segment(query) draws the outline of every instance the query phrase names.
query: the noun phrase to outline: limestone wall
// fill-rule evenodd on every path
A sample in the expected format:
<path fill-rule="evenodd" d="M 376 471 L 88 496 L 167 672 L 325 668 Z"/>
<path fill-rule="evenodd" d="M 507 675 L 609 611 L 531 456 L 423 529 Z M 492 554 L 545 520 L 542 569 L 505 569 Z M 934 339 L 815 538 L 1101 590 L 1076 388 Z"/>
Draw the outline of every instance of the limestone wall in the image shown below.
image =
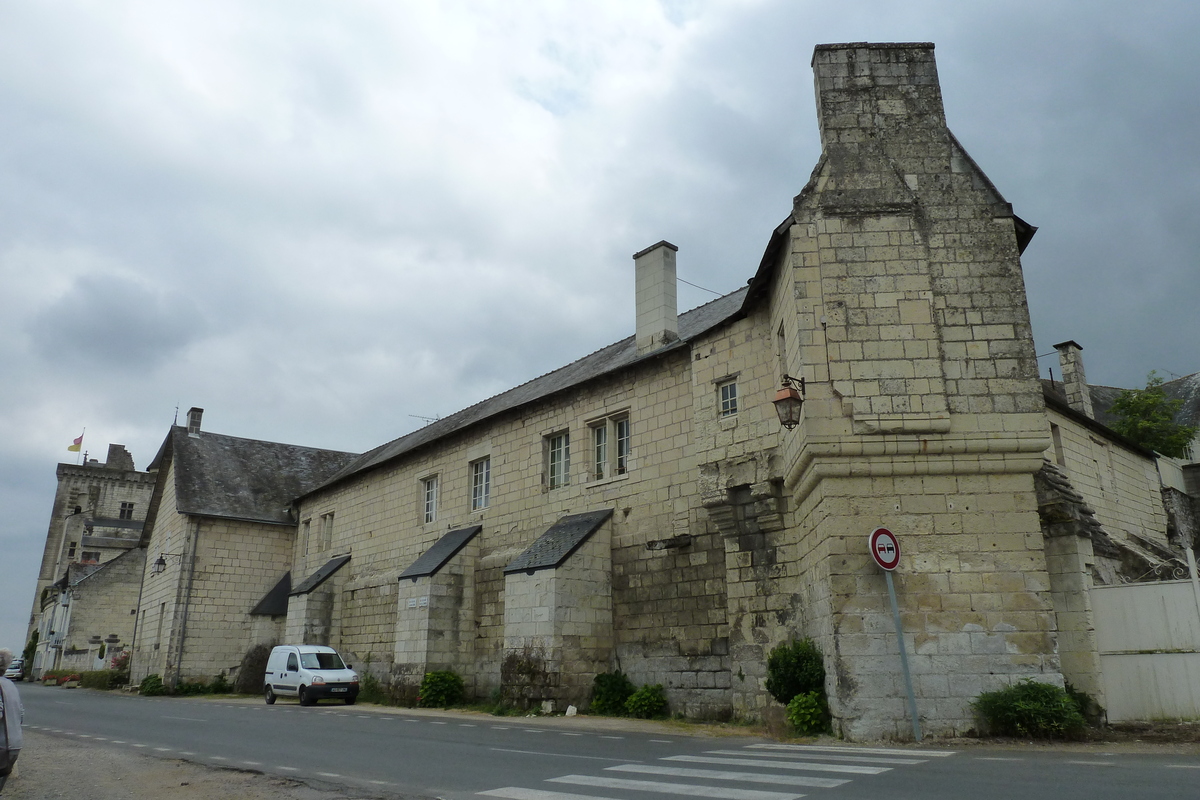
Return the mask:
<path fill-rule="evenodd" d="M 708 657 L 724 648 L 722 562 L 697 495 L 696 447 L 692 429 L 692 358 L 686 351 L 646 361 L 617 378 L 598 381 L 485 424 L 346 483 L 304 499 L 298 517 L 315 531 L 323 514 L 335 515 L 331 547 L 304 554 L 299 544 L 294 555 L 294 575 L 308 575 L 334 552 L 353 555 L 345 569 L 348 585 L 392 582 L 447 530 L 481 523 L 474 600 L 476 691 L 485 696 L 499 686 L 505 634 L 504 567 L 564 514 L 603 508 L 616 509 L 612 522 L 613 606 L 622 610 L 612 665 L 637 669 L 638 681 L 676 674 L 678 664 Z M 628 413 L 632 432 L 628 473 L 598 480 L 591 477 L 590 423 Z M 570 484 L 553 490 L 545 486 L 545 436 L 563 431 L 571 433 Z M 491 496 L 487 509 L 470 510 L 470 463 L 485 456 L 491 458 Z M 687 552 L 649 554 L 645 544 L 684 533 L 697 537 Z M 440 494 L 436 522 L 424 523 L 422 480 L 437 474 Z M 706 703 L 714 708 L 728 706 L 727 691 L 710 678 Z M 712 670 L 699 664 L 685 680 L 691 693 L 702 682 L 694 673 Z M 374 629 L 384 642 L 394 634 L 381 619 Z M 336 623 L 344 636 L 351 622 L 342 614 Z"/>
<path fill-rule="evenodd" d="M 1132 533 L 1149 538 L 1165 547 L 1169 544 L 1167 537 L 1167 516 L 1162 504 L 1160 479 L 1154 460 L 1095 432 L 1073 418 L 1049 408 L 1047 413 L 1050 423 L 1057 428 L 1054 443 L 1045 453 L 1045 458 L 1059 464 L 1067 473 L 1073 486 L 1085 499 L 1109 534 L 1118 537 Z"/>

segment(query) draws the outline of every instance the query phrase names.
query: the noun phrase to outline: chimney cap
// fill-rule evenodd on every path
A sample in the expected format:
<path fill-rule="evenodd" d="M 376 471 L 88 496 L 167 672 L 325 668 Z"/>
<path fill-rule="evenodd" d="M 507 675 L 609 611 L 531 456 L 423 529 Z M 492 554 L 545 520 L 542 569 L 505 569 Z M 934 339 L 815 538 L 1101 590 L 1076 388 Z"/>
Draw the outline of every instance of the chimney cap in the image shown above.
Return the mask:
<path fill-rule="evenodd" d="M 1057 350 L 1064 350 L 1072 347 L 1079 350 L 1083 350 L 1082 346 L 1073 340 L 1067 340 L 1052 346 Z"/>
<path fill-rule="evenodd" d="M 646 248 L 634 254 L 632 258 L 637 259 L 646 254 L 649 253 L 658 248 L 664 246 L 672 250 L 677 252 L 679 248 L 675 245 L 665 240 L 662 240 L 657 243 Z"/>

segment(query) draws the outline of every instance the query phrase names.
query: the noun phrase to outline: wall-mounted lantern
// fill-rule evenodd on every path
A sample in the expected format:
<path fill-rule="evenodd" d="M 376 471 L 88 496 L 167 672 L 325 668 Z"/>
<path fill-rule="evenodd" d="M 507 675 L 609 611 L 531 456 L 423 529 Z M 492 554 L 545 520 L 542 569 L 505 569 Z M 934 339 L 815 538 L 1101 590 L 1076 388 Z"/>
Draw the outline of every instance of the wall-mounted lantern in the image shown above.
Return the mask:
<path fill-rule="evenodd" d="M 805 378 L 796 379 L 786 374 L 782 378 L 782 386 L 776 393 L 773 403 L 776 409 L 781 425 L 788 430 L 794 429 L 800 422 L 805 390 Z"/>
<path fill-rule="evenodd" d="M 182 562 L 182 554 L 161 553 L 157 560 L 152 564 L 151 573 L 155 575 L 161 574 L 165 569 L 167 565 L 167 561 L 166 560 L 168 557 L 178 559 Z"/>

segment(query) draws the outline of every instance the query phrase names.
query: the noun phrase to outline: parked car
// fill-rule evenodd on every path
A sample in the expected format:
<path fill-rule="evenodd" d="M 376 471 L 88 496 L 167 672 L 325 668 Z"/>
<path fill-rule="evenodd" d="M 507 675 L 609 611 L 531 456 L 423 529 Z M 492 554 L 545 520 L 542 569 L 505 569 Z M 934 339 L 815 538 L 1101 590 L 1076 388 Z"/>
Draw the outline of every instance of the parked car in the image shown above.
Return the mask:
<path fill-rule="evenodd" d="M 22 681 L 25 676 L 24 660 L 20 656 L 12 660 L 5 672 L 3 677 L 7 678 L 14 681 Z"/>
<path fill-rule="evenodd" d="M 348 705 L 355 703 L 359 690 L 359 677 L 332 647 L 318 645 L 281 645 L 273 648 L 269 657 L 264 678 L 264 696 L 267 704 L 273 704 L 278 696 L 296 696 L 301 705 L 311 705 L 324 698 L 342 699 Z"/>

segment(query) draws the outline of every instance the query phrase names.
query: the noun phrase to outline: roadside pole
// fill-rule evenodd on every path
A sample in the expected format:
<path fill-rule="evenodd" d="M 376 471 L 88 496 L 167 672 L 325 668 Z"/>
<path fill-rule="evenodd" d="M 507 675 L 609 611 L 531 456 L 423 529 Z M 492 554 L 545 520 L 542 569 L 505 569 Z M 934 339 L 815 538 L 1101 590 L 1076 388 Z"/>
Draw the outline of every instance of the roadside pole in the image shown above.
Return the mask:
<path fill-rule="evenodd" d="M 900 655 L 915 742 L 921 742 L 922 738 L 913 685 L 907 655 L 892 573 L 899 564 L 900 550 L 898 539 L 887 528 L 877 528 L 869 536 L 869 550 L 877 565 L 884 570 Z"/>

